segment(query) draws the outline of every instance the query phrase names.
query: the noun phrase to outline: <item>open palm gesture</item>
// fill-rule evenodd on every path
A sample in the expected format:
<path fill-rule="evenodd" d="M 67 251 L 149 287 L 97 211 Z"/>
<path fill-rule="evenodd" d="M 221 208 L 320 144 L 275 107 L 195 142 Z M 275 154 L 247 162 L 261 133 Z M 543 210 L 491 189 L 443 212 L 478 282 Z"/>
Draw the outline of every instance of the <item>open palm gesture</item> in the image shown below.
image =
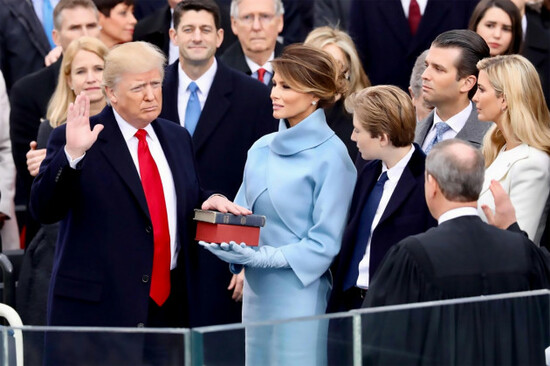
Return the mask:
<path fill-rule="evenodd" d="M 75 102 L 70 104 L 68 109 L 66 127 L 66 150 L 73 160 L 84 155 L 87 150 L 95 143 L 100 132 L 103 130 L 104 126 L 100 124 L 95 125 L 92 131 L 90 127 L 90 102 L 88 96 L 82 93 L 77 96 Z"/>

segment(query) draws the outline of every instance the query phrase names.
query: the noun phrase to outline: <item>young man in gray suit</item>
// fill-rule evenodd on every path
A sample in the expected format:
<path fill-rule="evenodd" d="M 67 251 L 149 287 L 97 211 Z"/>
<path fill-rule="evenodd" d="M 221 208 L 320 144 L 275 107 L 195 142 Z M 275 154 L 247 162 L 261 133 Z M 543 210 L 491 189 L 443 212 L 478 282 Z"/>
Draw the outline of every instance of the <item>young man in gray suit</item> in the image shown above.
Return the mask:
<path fill-rule="evenodd" d="M 476 92 L 478 71 L 476 65 L 479 60 L 490 56 L 489 48 L 483 39 L 473 31 L 465 30 L 452 30 L 440 34 L 433 42 L 426 57 L 426 69 L 422 75 L 422 87 L 424 100 L 435 107 L 428 117 L 418 123 L 415 132 L 415 140 L 427 154 L 436 143 L 451 138 L 458 138 L 470 142 L 475 146 L 479 147 L 486 132 L 492 124 L 478 121 L 476 108 L 470 100 Z"/>

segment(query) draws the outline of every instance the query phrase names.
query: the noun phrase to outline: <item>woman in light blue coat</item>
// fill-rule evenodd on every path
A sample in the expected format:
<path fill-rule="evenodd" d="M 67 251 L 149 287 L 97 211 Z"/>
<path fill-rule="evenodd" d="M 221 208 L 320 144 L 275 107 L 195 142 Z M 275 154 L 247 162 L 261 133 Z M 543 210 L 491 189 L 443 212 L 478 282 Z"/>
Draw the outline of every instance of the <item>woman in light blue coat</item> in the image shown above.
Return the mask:
<path fill-rule="evenodd" d="M 331 285 L 329 266 L 339 251 L 347 214 L 356 179 L 356 171 L 344 145 L 327 124 L 323 108 L 334 103 L 336 95 L 344 91 L 345 80 L 334 60 L 325 52 L 309 46 L 293 45 L 286 48 L 281 57 L 272 62 L 275 71 L 271 96 L 274 117 L 280 119 L 279 131 L 262 137 L 249 150 L 242 184 L 235 200 L 239 204 L 267 217 L 266 225 L 261 230 L 259 247 L 255 249 L 234 243 L 220 245 L 201 243 L 209 250 L 228 263 L 235 273 L 246 266 L 243 305 L 243 322 L 250 323 L 324 314 Z M 284 323 L 267 327 L 247 326 L 246 341 L 246 359 L 248 365 L 321 365 L 326 363 L 326 322 Z"/>

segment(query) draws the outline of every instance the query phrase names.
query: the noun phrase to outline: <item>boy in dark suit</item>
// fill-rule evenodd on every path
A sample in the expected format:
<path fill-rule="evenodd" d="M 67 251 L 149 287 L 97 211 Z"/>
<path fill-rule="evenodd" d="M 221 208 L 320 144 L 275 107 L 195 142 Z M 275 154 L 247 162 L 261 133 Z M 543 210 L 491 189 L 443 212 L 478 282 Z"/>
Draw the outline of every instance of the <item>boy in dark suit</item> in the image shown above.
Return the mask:
<path fill-rule="evenodd" d="M 356 143 L 363 159 L 371 160 L 360 172 L 353 197 L 348 224 L 344 233 L 341 251 L 333 266 L 334 274 L 334 286 L 328 306 L 328 312 L 344 311 L 360 307 L 371 278 L 388 249 L 405 237 L 422 232 L 436 224 L 429 212 L 424 197 L 424 166 L 425 156 L 418 145 L 413 144 L 416 117 L 412 103 L 407 94 L 395 86 L 377 86 L 365 89 L 352 97 L 350 105 L 354 113 L 353 121 L 354 129 L 351 137 Z"/>

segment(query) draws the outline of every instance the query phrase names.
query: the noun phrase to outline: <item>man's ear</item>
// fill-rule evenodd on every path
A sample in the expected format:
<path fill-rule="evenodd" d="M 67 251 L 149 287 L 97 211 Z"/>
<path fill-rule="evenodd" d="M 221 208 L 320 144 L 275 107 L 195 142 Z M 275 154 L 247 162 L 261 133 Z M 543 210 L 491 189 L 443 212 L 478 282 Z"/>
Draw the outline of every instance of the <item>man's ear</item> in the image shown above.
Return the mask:
<path fill-rule="evenodd" d="M 223 42 L 224 36 L 224 32 L 223 28 L 221 28 L 216 31 L 217 33 L 217 43 L 216 47 L 219 48 Z"/>
<path fill-rule="evenodd" d="M 105 92 L 107 96 L 107 97 L 111 103 L 116 105 L 117 101 L 116 94 L 115 96 L 114 90 L 107 86 L 105 86 Z"/>
<path fill-rule="evenodd" d="M 57 46 L 61 46 L 60 39 L 60 35 L 58 30 L 54 28 L 52 31 L 52 39 L 55 45 Z"/>
<path fill-rule="evenodd" d="M 177 34 L 176 30 L 174 28 L 170 28 L 169 31 L 169 35 L 171 42 L 174 46 L 177 46 L 177 39 L 176 41 Z"/>
<path fill-rule="evenodd" d="M 380 146 L 384 147 L 387 146 L 392 143 L 391 142 L 389 136 L 386 134 L 383 133 L 378 137 L 379 139 Z"/>
<path fill-rule="evenodd" d="M 466 76 L 468 77 L 463 78 L 462 87 L 461 85 L 460 91 L 465 93 L 469 93 L 470 90 L 476 86 L 477 80 L 476 76 L 472 75 Z"/>
<path fill-rule="evenodd" d="M 232 17 L 231 18 L 231 27 L 232 31 L 236 37 L 237 35 L 238 37 L 238 29 L 237 24 L 236 24 L 238 20 L 236 18 Z"/>

